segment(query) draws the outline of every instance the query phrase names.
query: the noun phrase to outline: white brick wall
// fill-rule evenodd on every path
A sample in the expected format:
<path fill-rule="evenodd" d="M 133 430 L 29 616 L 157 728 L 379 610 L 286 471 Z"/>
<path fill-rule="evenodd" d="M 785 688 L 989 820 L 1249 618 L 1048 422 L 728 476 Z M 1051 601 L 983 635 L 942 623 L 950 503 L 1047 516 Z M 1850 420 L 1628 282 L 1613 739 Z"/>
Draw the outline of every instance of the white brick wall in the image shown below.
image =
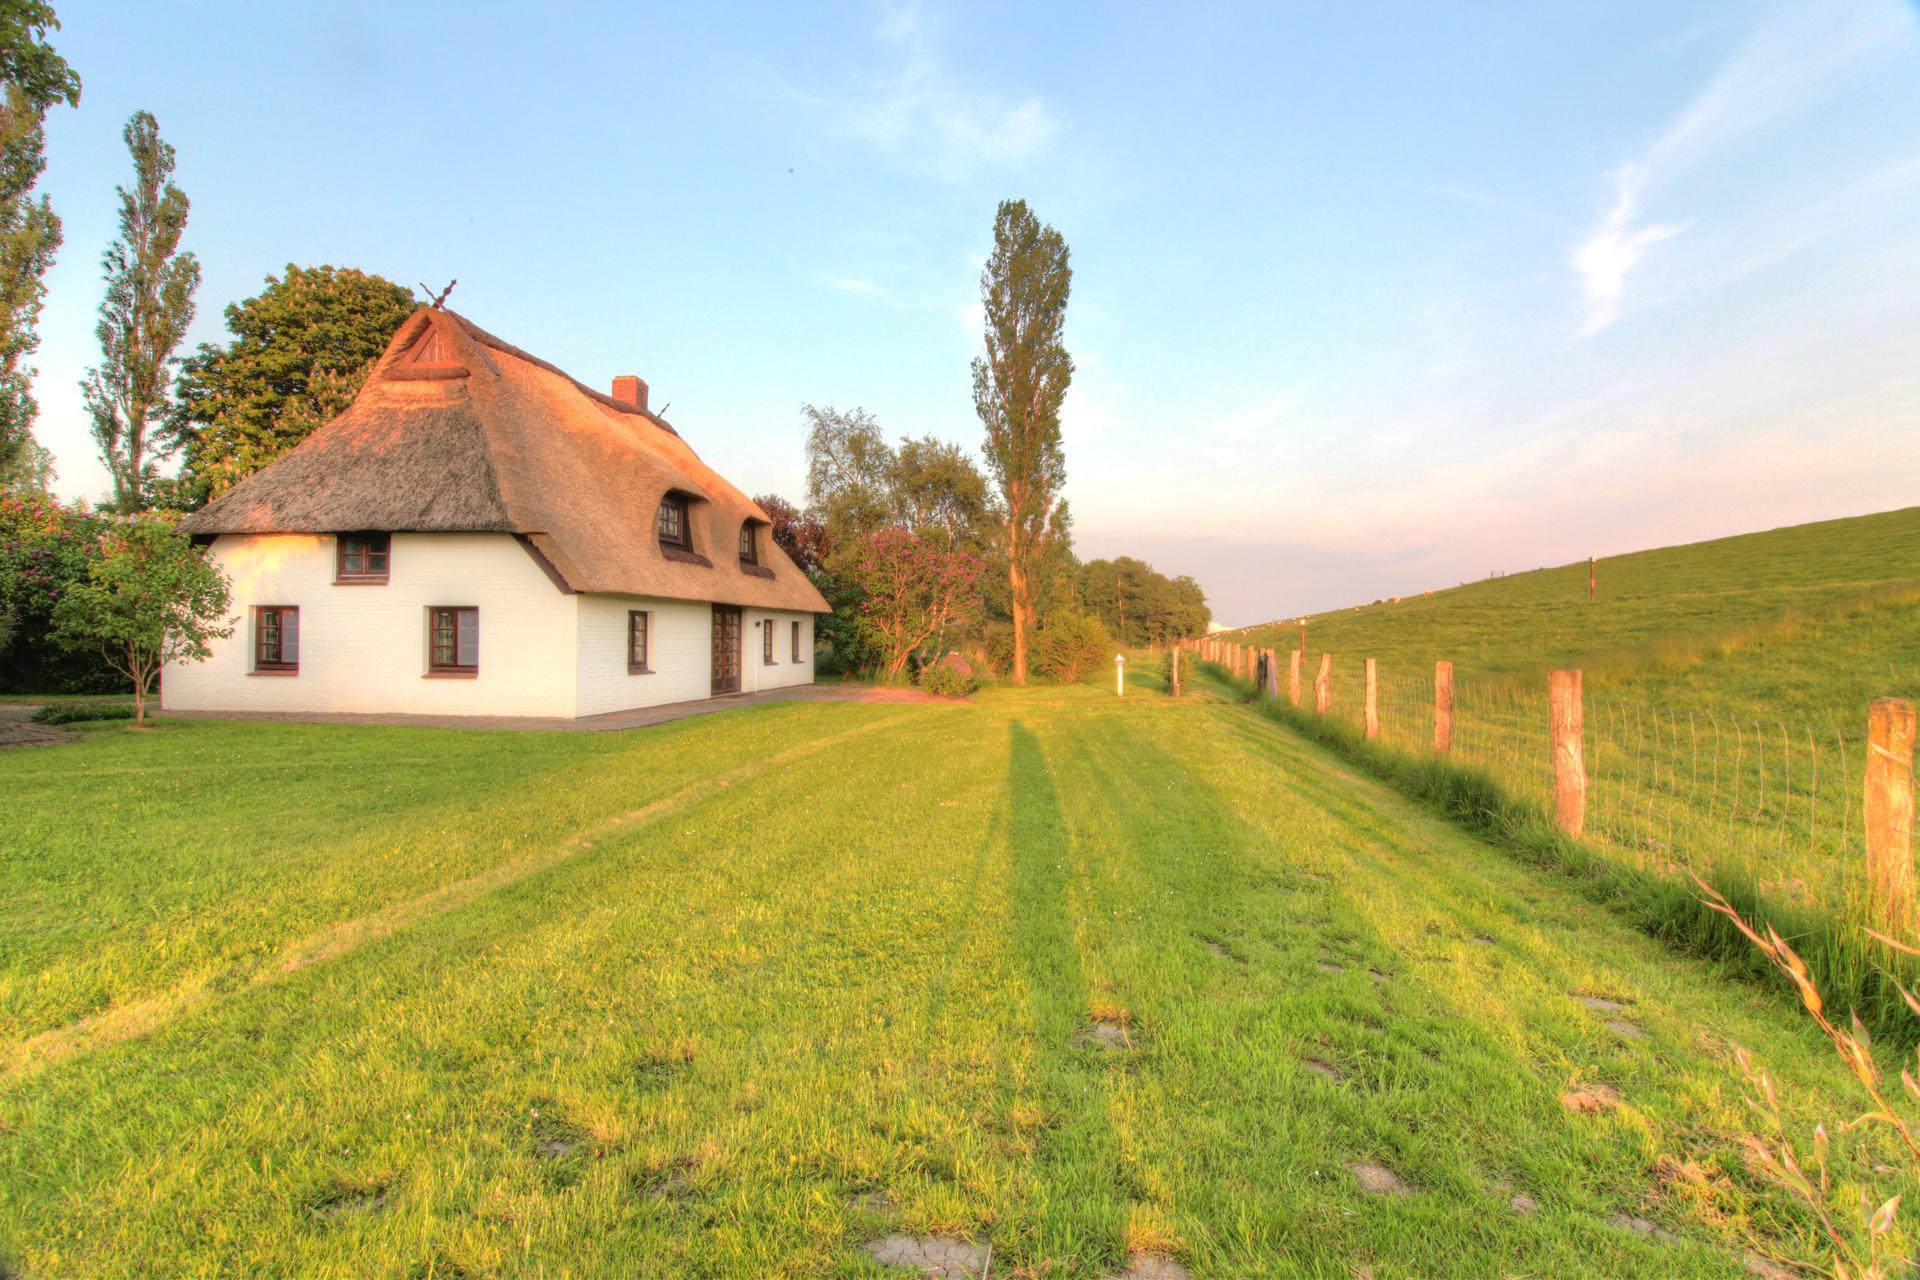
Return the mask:
<path fill-rule="evenodd" d="M 391 542 L 390 580 L 384 585 L 336 585 L 334 537 L 302 535 L 219 536 L 210 551 L 230 576 L 237 626 L 204 663 L 169 666 L 163 675 L 165 707 L 180 710 L 314 711 L 563 716 L 574 714 L 575 598 L 561 593 L 514 538 L 501 534 L 394 534 Z M 479 669 L 476 678 L 427 678 L 427 608 L 452 605 L 479 608 Z M 300 608 L 300 661 L 298 675 L 253 675 L 253 606 L 286 604 Z"/>
<path fill-rule="evenodd" d="M 584 595 L 578 597 L 578 713 L 582 715 L 707 698 L 711 690 L 711 606 L 701 603 Z M 627 664 L 627 614 L 633 608 L 649 613 L 649 675 L 629 674 Z"/>
<path fill-rule="evenodd" d="M 814 678 L 813 655 L 812 614 L 748 609 L 743 612 L 743 690 L 757 691 L 812 683 Z M 769 625 L 775 629 L 774 664 L 765 664 L 762 628 Z M 794 620 L 801 624 L 801 663 L 792 662 L 791 625 Z"/>
<path fill-rule="evenodd" d="M 513 538 L 502 534 L 394 534 L 389 582 L 384 585 L 335 585 L 335 540 L 327 535 L 220 536 L 210 550 L 232 580 L 236 631 L 204 663 L 171 665 L 164 674 L 164 706 L 178 710 L 294 711 L 573 716 L 705 698 L 710 694 L 711 607 L 704 603 L 563 594 Z M 744 692 L 809 683 L 813 680 L 813 619 L 811 614 L 746 609 L 743 619 L 742 685 Z M 426 677 L 428 607 L 473 606 L 480 610 L 479 675 L 474 679 Z M 300 662 L 298 675 L 253 675 L 253 606 L 297 606 L 300 610 Z M 637 607 L 650 613 L 650 674 L 629 675 L 626 658 L 627 612 Z M 764 664 L 760 628 L 770 621 L 775 629 L 775 664 Z M 802 627 L 802 662 L 792 662 L 790 623 Z"/>

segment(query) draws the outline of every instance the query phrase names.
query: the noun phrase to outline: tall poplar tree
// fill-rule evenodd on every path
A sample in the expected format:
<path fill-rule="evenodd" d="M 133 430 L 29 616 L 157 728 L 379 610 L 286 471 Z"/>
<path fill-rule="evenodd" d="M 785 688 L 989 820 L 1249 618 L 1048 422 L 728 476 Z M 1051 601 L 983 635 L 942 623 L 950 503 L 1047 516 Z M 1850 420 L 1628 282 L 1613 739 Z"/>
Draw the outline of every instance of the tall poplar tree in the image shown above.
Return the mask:
<path fill-rule="evenodd" d="M 194 254 L 178 250 L 188 220 L 189 200 L 170 180 L 175 166 L 175 149 L 161 139 L 153 115 L 140 110 L 128 121 L 123 134 L 135 166 L 133 188 L 120 187 L 120 237 L 102 255 L 106 289 L 96 330 L 103 357 L 81 384 L 96 440 L 114 481 L 114 507 L 121 512 L 138 512 L 150 506 L 159 462 L 177 443 L 166 424 L 171 407 L 176 350 L 193 318 L 201 269 Z"/>
<path fill-rule="evenodd" d="M 1014 637 L 1011 682 L 1024 685 L 1036 612 L 1036 570 L 1068 531 L 1068 513 L 1062 497 L 1065 471 L 1059 416 L 1074 368 L 1062 336 L 1071 283 L 1068 247 L 1058 232 L 1035 217 L 1023 200 L 1002 201 L 996 215 L 993 248 L 981 278 L 987 357 L 972 362 L 975 408 L 987 430 L 984 453 L 1002 498 Z"/>
<path fill-rule="evenodd" d="M 36 370 L 27 362 L 39 346 L 38 323 L 45 295 L 44 276 L 62 242 L 61 225 L 46 196 L 33 193 L 45 166 L 44 119 L 48 109 L 59 102 L 77 106 L 81 88 L 79 78 L 46 41 L 46 32 L 59 26 L 52 7 L 41 0 L 0 0 L 0 490 L 42 486 L 51 467 L 45 451 L 33 440 L 32 427 L 38 411 L 30 389 Z"/>

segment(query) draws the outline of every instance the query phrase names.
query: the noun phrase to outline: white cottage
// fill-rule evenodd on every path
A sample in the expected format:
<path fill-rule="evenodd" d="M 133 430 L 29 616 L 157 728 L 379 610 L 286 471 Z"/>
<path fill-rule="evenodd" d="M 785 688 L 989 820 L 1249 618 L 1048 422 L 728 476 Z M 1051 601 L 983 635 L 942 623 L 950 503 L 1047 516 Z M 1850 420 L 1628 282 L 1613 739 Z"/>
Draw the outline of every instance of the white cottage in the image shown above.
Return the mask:
<path fill-rule="evenodd" d="M 771 537 L 768 513 L 705 465 L 669 423 L 648 409 L 646 383 L 623 376 L 603 395 L 443 309 L 421 308 L 400 327 L 354 404 L 304 442 L 183 523 L 230 576 L 239 625 L 205 662 L 168 666 L 162 679 L 166 709 L 201 711 L 397 713 L 576 717 L 813 682 L 814 618 L 829 605 Z"/>

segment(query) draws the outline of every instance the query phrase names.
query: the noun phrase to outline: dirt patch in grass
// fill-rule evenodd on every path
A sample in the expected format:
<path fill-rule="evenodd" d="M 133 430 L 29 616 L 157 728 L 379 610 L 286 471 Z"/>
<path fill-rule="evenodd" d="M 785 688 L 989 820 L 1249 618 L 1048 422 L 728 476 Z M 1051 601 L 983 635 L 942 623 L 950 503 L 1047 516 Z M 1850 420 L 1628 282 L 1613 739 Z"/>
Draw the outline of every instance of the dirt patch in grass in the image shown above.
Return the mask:
<path fill-rule="evenodd" d="M 1096 1019 L 1086 1026 L 1076 1031 L 1071 1038 L 1072 1045 L 1077 1048 L 1092 1048 L 1106 1050 L 1123 1050 L 1133 1048 L 1133 1040 L 1128 1027 L 1124 1023 L 1105 1019 Z"/>
<path fill-rule="evenodd" d="M 1621 1105 L 1622 1097 L 1614 1087 L 1603 1083 L 1592 1082 L 1575 1087 L 1561 1095 L 1561 1103 L 1567 1109 L 1578 1114 L 1598 1114 L 1613 1110 Z"/>
<path fill-rule="evenodd" d="M 1648 1033 L 1638 1025 L 1625 1019 L 1611 1019 L 1605 1024 L 1609 1030 L 1626 1039 L 1638 1040 L 1647 1038 Z"/>
<path fill-rule="evenodd" d="M 695 1056 L 692 1046 L 685 1044 L 677 1044 L 664 1051 L 650 1051 L 641 1055 L 635 1062 L 631 1077 L 633 1083 L 641 1092 L 650 1092 L 665 1088 L 692 1069 Z"/>
<path fill-rule="evenodd" d="M 883 1189 L 867 1189 L 854 1194 L 848 1201 L 848 1207 L 856 1212 L 868 1214 L 880 1218 L 890 1218 L 896 1213 L 898 1206 L 892 1196 Z"/>
<path fill-rule="evenodd" d="M 1393 1196 L 1411 1194 L 1413 1188 L 1389 1168 L 1379 1164 L 1364 1162 L 1353 1162 L 1346 1166 L 1358 1182 L 1363 1190 L 1372 1195 Z"/>
<path fill-rule="evenodd" d="M 1516 1214 L 1523 1217 L 1532 1216 L 1538 1209 L 1537 1201 L 1532 1197 L 1523 1193 L 1517 1193 L 1509 1198 L 1509 1207 Z"/>
<path fill-rule="evenodd" d="M 1573 998 L 1594 1012 L 1607 1013 L 1623 1012 L 1631 1001 L 1618 998 L 1574 993 Z"/>
<path fill-rule="evenodd" d="M 1176 1261 L 1158 1255 L 1143 1253 L 1135 1253 L 1130 1256 L 1127 1268 L 1114 1276 L 1112 1280 L 1188 1280 L 1189 1272 Z"/>
<path fill-rule="evenodd" d="M 1749 1252 L 1743 1257 L 1743 1264 L 1748 1272 L 1765 1280 L 1802 1280 L 1800 1272 L 1757 1253 Z"/>
<path fill-rule="evenodd" d="M 1347 1078 L 1347 1073 L 1330 1062 L 1317 1057 L 1307 1056 L 1302 1059 L 1302 1066 L 1308 1071 L 1334 1082 L 1344 1082 Z"/>
<path fill-rule="evenodd" d="M 883 1265 L 918 1270 L 921 1274 L 946 1280 L 963 1280 L 983 1275 L 989 1251 L 961 1237 L 937 1236 L 912 1236 L 896 1233 L 868 1243 L 866 1251 Z"/>
<path fill-rule="evenodd" d="M 1235 948 L 1217 937 L 1206 935 L 1196 935 L 1204 949 L 1214 958 L 1231 961 L 1238 964 L 1247 964 L 1246 957 Z"/>
<path fill-rule="evenodd" d="M 1639 1216 L 1624 1214 L 1617 1214 L 1607 1218 L 1607 1224 L 1612 1227 L 1662 1243 L 1674 1243 L 1679 1238 L 1651 1220 Z"/>
<path fill-rule="evenodd" d="M 378 1212 L 386 1205 L 389 1187 L 383 1183 L 356 1184 L 336 1181 L 309 1197 L 306 1208 L 309 1214 L 323 1220 L 333 1220 Z"/>
<path fill-rule="evenodd" d="M 651 1200 L 672 1204 L 686 1203 L 695 1197 L 694 1178 L 699 1166 L 692 1156 L 678 1155 L 653 1161 L 632 1174 L 628 1182 L 635 1194 Z"/>

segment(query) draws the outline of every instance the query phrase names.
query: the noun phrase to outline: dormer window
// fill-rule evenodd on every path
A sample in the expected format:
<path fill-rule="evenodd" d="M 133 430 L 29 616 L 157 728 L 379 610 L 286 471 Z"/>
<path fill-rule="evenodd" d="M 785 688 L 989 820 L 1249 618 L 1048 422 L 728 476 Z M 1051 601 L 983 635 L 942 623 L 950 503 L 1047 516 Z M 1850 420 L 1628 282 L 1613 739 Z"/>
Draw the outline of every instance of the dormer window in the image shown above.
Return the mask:
<path fill-rule="evenodd" d="M 663 545 L 691 550 L 690 542 L 687 499 L 683 495 L 669 493 L 662 498 L 657 517 L 659 540 Z"/>
<path fill-rule="evenodd" d="M 741 563 L 751 565 L 758 563 L 756 527 L 752 521 L 744 522 L 740 531 L 739 558 Z"/>

